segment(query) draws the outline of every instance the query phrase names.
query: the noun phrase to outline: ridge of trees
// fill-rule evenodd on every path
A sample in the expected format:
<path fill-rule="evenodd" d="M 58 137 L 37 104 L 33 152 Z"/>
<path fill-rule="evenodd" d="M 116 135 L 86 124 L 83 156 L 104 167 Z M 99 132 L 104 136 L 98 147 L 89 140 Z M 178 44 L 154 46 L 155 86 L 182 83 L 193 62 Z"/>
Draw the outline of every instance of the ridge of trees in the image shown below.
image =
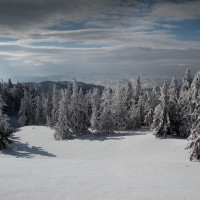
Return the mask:
<path fill-rule="evenodd" d="M 0 149 L 5 148 L 10 141 L 9 136 L 12 131 L 9 127 L 6 114 L 12 114 L 18 112 L 19 116 L 19 126 L 34 125 L 47 125 L 55 128 L 55 139 L 67 139 L 74 138 L 89 132 L 88 128 L 91 127 L 93 135 L 105 135 L 113 132 L 138 128 L 145 126 L 149 127 L 154 130 L 155 137 L 166 137 L 169 135 L 176 135 L 183 136 L 188 138 L 188 144 L 186 149 L 191 149 L 191 160 L 200 159 L 200 71 L 197 72 L 193 79 L 192 78 L 188 68 L 182 80 L 182 86 L 179 85 L 174 75 L 170 84 L 165 80 L 162 87 L 155 85 L 151 91 L 143 91 L 141 88 L 140 77 L 138 76 L 134 86 L 129 82 L 123 87 L 119 81 L 115 89 L 110 88 L 109 84 L 101 92 L 97 87 L 84 93 L 74 78 L 73 83 L 64 89 L 57 89 L 55 83 L 53 89 L 46 92 L 37 90 L 32 84 L 28 87 L 20 83 L 13 85 L 11 80 L 9 79 L 8 83 L 0 83 L 0 94 L 2 98 L 0 100 Z"/>

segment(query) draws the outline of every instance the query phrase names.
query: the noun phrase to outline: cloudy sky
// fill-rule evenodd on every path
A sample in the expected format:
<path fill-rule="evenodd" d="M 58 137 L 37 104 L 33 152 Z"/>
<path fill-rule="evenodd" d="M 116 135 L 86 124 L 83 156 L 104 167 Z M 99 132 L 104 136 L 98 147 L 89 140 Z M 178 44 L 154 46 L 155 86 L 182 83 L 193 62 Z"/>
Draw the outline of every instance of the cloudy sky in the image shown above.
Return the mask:
<path fill-rule="evenodd" d="M 187 67 L 190 68 L 193 74 L 200 69 L 200 1 L 178 0 L 174 1 L 154 0 L 147 1 L 123 0 L 12 0 L 0 0 L 0 76 L 4 78 L 16 76 L 31 76 L 60 74 L 70 72 L 85 72 L 114 73 L 128 74 L 133 73 L 150 75 L 156 77 L 172 75 L 183 76 Z"/>

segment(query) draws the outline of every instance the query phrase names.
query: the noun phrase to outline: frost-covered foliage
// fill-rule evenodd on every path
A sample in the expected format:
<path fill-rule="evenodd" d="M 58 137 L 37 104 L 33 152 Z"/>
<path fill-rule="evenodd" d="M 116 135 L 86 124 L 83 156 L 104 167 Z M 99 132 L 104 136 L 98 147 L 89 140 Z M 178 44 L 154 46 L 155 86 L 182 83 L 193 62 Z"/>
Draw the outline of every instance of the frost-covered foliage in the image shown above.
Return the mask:
<path fill-rule="evenodd" d="M 100 114 L 99 110 L 101 102 L 101 97 L 98 89 L 96 87 L 93 91 L 92 95 L 91 96 L 92 112 L 90 120 L 91 126 L 91 127 L 93 130 L 97 130 L 98 126 L 98 123 Z"/>
<path fill-rule="evenodd" d="M 165 81 L 162 88 L 161 89 L 161 95 L 159 101 L 160 99 L 160 104 L 155 107 L 154 115 L 153 120 L 153 124 L 152 122 L 151 128 L 155 131 L 155 135 L 156 137 L 160 137 L 162 136 L 166 137 L 169 132 L 170 126 L 169 111 L 170 113 L 168 90 L 167 82 Z"/>
<path fill-rule="evenodd" d="M 191 85 L 191 80 L 189 70 L 188 71 L 187 69 L 186 74 L 183 80 L 183 85 L 181 89 L 179 101 L 180 113 L 180 124 L 179 129 L 180 135 L 189 137 L 188 136 L 190 135 L 190 131 L 192 127 L 192 125 L 195 121 L 192 115 L 195 109 L 196 101 L 199 91 L 198 91 L 200 87 L 199 80 L 200 82 L 200 72 L 197 73 L 194 78 Z"/>
<path fill-rule="evenodd" d="M 70 127 L 73 133 L 77 136 L 83 134 L 85 134 L 87 131 L 87 120 L 86 116 L 87 116 L 85 108 L 85 101 L 83 93 L 81 87 L 79 91 L 78 90 L 78 84 L 76 80 L 77 79 L 73 79 L 73 92 L 71 97 L 71 101 L 69 107 L 70 112 L 71 114 L 70 119 L 71 117 L 70 123 Z"/>
<path fill-rule="evenodd" d="M 35 116 L 35 123 L 39 125 L 42 125 L 43 118 L 42 113 L 43 115 L 43 109 L 42 100 L 40 96 L 38 96 L 36 97 L 36 101 Z"/>
<path fill-rule="evenodd" d="M 139 75 L 136 80 L 136 84 L 134 97 L 136 104 L 138 102 L 140 97 L 142 93 L 140 79 Z"/>
<path fill-rule="evenodd" d="M 199 103 L 196 108 L 193 114 L 194 117 L 197 118 L 193 125 L 192 126 L 191 133 L 187 140 L 189 141 L 189 142 L 186 147 L 186 149 L 190 149 L 191 151 L 190 158 L 191 162 L 193 160 L 200 160 L 200 100 Z"/>
<path fill-rule="evenodd" d="M 69 123 L 69 119 L 67 114 L 69 111 L 68 112 L 67 99 L 67 94 L 66 90 L 61 90 L 62 98 L 59 103 L 58 115 L 59 115 L 55 128 L 55 130 L 56 130 L 54 135 L 55 139 L 61 140 L 68 139 L 72 137 L 72 134 L 70 130 Z"/>
<path fill-rule="evenodd" d="M 23 99 L 21 101 L 21 105 L 19 113 L 19 117 L 18 122 L 20 126 L 26 126 L 27 124 L 27 118 L 25 112 L 25 103 Z"/>
<path fill-rule="evenodd" d="M 114 91 L 112 99 L 111 112 L 112 117 L 113 115 L 113 121 L 114 119 L 116 126 L 117 131 L 124 130 L 127 128 L 127 118 L 126 120 L 127 114 L 127 109 L 126 105 L 127 99 L 124 88 L 121 87 L 121 84 L 119 80 L 117 87 Z"/>
<path fill-rule="evenodd" d="M 100 109 L 99 110 L 100 114 L 97 126 L 97 133 L 101 135 L 112 133 L 116 128 L 116 124 L 112 115 L 112 106 L 111 108 L 112 102 L 112 94 L 110 89 L 108 85 L 107 88 L 105 88 L 102 94 L 101 99 Z"/>
<path fill-rule="evenodd" d="M 171 134 L 179 134 L 179 128 L 180 118 L 180 114 L 179 110 L 180 108 L 178 103 L 180 87 L 179 88 L 178 82 L 175 76 L 173 76 L 173 78 L 169 87 L 169 99 L 170 113 L 169 111 L 170 117 L 169 115 L 170 121 L 170 128 Z"/>
<path fill-rule="evenodd" d="M 54 126 L 57 122 L 59 113 L 58 109 L 59 107 L 58 101 L 59 103 L 59 93 L 57 89 L 56 90 L 56 85 L 54 84 L 53 90 L 52 103 L 51 118 L 51 122 Z"/>
<path fill-rule="evenodd" d="M 3 114 L 3 107 L 6 106 L 5 102 L 3 100 L 0 95 L 0 150 L 8 148 L 10 143 L 12 143 L 12 141 L 13 140 L 9 139 L 9 137 L 12 132 L 12 128 L 10 126 L 8 122 L 8 119 L 6 114 Z"/>
<path fill-rule="evenodd" d="M 153 122 L 154 111 L 156 106 L 161 102 L 159 101 L 160 95 L 160 87 L 157 85 L 153 87 L 152 92 L 153 93 L 148 93 L 147 96 L 147 101 L 145 103 L 145 111 L 144 124 L 148 126 L 152 126 L 151 125 Z"/>

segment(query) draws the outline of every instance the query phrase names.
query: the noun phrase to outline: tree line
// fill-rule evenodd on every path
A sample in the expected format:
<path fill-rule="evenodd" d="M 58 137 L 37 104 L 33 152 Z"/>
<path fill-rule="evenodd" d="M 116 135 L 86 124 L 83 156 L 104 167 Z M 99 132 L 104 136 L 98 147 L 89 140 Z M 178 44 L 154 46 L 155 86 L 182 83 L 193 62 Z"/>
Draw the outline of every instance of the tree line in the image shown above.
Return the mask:
<path fill-rule="evenodd" d="M 19 117 L 18 121 L 20 126 L 35 125 L 47 125 L 55 129 L 54 138 L 60 140 L 71 139 L 90 132 L 88 128 L 91 128 L 92 134 L 101 136 L 116 131 L 128 130 L 138 128 L 145 126 L 149 127 L 154 130 L 155 137 L 167 137 L 167 135 L 176 135 L 188 138 L 188 144 L 185 149 L 192 149 L 190 160 L 200 159 L 200 71 L 198 71 L 193 79 L 188 68 L 183 76 L 181 87 L 174 75 L 170 84 L 165 80 L 162 87 L 155 85 L 151 91 L 144 92 L 141 87 L 139 75 L 134 86 L 129 81 L 124 87 L 119 80 L 117 87 L 113 89 L 109 87 L 109 83 L 102 92 L 96 88 L 88 91 L 84 94 L 81 87 L 79 90 L 77 81 L 73 78 L 72 88 L 69 84 L 68 88 L 58 90 L 55 84 L 53 90 L 46 92 L 38 92 L 31 84 L 30 88 L 20 83 L 13 85 L 10 79 L 7 83 L 0 83 L 0 93 L 1 97 L 0 102 L 0 121 L 1 125 L 0 136 L 0 149 L 5 148 L 6 144 L 10 142 L 9 136 L 12 131 L 8 123 L 6 114 L 18 113 Z"/>

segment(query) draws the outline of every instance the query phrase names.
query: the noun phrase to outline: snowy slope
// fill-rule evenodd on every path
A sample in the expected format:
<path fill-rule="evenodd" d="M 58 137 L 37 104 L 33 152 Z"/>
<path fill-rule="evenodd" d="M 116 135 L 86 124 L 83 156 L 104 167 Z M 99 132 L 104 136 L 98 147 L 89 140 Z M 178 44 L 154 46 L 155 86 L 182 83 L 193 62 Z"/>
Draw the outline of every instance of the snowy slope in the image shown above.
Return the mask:
<path fill-rule="evenodd" d="M 147 130 L 134 131 L 126 133 L 114 134 L 107 137 L 94 137 L 91 135 L 84 136 L 78 139 L 67 141 L 58 141 L 54 140 L 53 135 L 54 131 L 46 127 L 32 126 L 24 127 L 13 135 L 15 142 L 9 150 L 5 150 L 0 155 L 0 178 L 1 182 L 0 193 L 0 199 L 4 200 L 17 199 L 31 199 L 35 200 L 40 199 L 85 199 L 83 200 L 104 199 L 114 200 L 123 199 L 182 199 L 200 199 L 200 194 L 199 187 L 200 183 L 199 166 L 199 162 L 189 162 L 188 156 L 188 152 L 184 150 L 187 142 L 183 139 L 170 138 L 164 139 L 155 139 L 151 132 Z"/>

